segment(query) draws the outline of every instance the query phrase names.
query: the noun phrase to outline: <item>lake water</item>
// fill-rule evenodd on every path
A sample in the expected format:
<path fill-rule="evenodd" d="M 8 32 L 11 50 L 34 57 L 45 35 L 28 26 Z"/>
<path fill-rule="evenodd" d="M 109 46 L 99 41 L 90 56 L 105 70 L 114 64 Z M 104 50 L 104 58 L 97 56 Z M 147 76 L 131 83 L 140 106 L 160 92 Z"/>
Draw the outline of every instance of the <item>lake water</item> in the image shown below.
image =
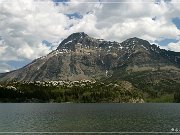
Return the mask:
<path fill-rule="evenodd" d="M 67 104 L 63 104 L 45 103 L 41 104 L 37 103 L 7 103 L 0 103 L 0 132 L 63 132 L 170 132 L 174 128 L 178 128 L 180 131 L 180 104 Z"/>

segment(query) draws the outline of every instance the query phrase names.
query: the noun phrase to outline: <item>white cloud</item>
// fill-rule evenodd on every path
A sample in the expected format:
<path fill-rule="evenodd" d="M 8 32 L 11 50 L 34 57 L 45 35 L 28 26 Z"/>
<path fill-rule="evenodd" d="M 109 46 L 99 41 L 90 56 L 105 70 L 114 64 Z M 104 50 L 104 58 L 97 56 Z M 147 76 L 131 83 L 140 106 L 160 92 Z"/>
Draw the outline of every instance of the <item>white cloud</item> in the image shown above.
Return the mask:
<path fill-rule="evenodd" d="M 57 6 L 50 0 L 39 1 L 29 0 L 13 0 L 13 2 L 10 0 L 0 4 L 0 36 L 3 40 L 0 41 L 0 61 L 6 62 L 10 60 L 14 60 L 16 61 L 26 59 L 32 60 L 38 57 L 45 55 L 51 51 L 51 47 L 43 45 L 41 41 L 46 40 L 50 42 L 58 42 L 72 33 L 75 32 L 83 31 L 91 36 L 99 38 L 103 38 L 110 40 L 122 41 L 128 38 L 136 36 L 153 42 L 167 38 L 180 39 L 180 31 L 172 22 L 172 18 L 179 17 L 180 9 L 180 3 L 174 3 L 167 3 L 162 1 L 160 4 L 155 4 L 153 0 L 146 2 L 142 0 L 131 0 L 132 3 L 127 3 L 127 1 L 115 1 L 123 3 L 98 3 L 98 0 L 91 0 L 92 3 L 89 3 L 85 0 L 72 0 L 66 4 L 61 3 Z M 78 13 L 84 17 L 81 19 L 70 19 L 65 15 L 73 13 Z M 178 44 L 169 44 L 167 48 L 178 51 Z M 103 2 L 109 2 L 108 0 L 104 0 Z M 155 21 L 151 19 L 155 17 Z M 53 45 L 53 50 L 56 45 Z"/>
<path fill-rule="evenodd" d="M 116 40 L 121 41 L 127 38 L 136 36 L 139 37 L 143 38 L 147 40 L 153 40 L 151 41 L 159 40 L 163 38 L 177 38 L 180 34 L 180 30 L 177 29 L 175 25 L 170 21 L 176 12 L 176 16 L 180 11 L 180 10 L 176 9 L 178 10 L 173 9 L 174 5 L 170 4 L 167 3 L 162 1 L 161 4 L 154 4 L 154 2 L 149 1 L 148 3 L 142 0 L 137 1 L 133 0 L 132 1 L 132 3 L 121 3 L 103 4 L 102 8 L 101 10 L 97 10 L 97 28 L 102 29 L 102 28 L 106 29 L 106 30 L 108 34 L 104 35 L 104 38 L 112 39 Z M 176 3 L 176 7 L 180 6 L 180 4 Z M 156 18 L 153 21 L 152 18 Z"/>
<path fill-rule="evenodd" d="M 177 52 L 180 52 L 180 41 L 176 42 L 178 43 L 169 43 L 167 47 L 169 50 Z"/>
<path fill-rule="evenodd" d="M 37 3 L 32 0 L 26 0 L 22 1 L 14 0 L 13 2 L 3 3 L 1 3 L 0 8 L 0 13 L 1 11 L 0 17 L 1 21 L 0 26 L 1 31 L 0 32 L 0 36 L 2 36 L 6 44 L 6 53 L 7 53 L 4 57 L 8 55 L 9 52 L 10 54 L 15 56 L 14 60 L 26 58 L 30 59 L 34 59 L 35 57 L 39 57 L 48 53 L 49 53 L 50 49 L 49 47 L 41 45 L 42 40 L 55 41 L 59 39 L 60 38 L 65 37 L 65 33 L 67 36 L 67 32 L 63 29 L 68 26 L 70 22 L 67 16 L 61 13 L 58 13 L 58 9 L 55 8 L 53 2 L 49 0 L 49 3 Z M 3 59 L 7 59 L 5 58 L 0 58 Z"/>

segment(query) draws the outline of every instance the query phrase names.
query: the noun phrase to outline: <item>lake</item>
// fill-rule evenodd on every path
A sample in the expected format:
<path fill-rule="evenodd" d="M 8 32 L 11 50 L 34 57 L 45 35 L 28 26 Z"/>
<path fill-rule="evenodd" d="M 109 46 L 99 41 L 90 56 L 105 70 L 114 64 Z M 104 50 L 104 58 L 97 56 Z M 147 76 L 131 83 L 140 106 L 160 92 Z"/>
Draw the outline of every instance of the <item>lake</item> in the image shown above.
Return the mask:
<path fill-rule="evenodd" d="M 3 103 L 0 104 L 0 134 L 12 134 L 16 132 L 18 133 L 22 132 L 30 134 L 43 134 L 43 132 L 47 132 L 46 134 L 60 132 L 56 134 L 65 134 L 65 132 L 68 134 L 82 134 L 83 131 L 89 134 L 98 134 L 95 132 L 101 132 L 99 133 L 107 132 L 106 135 L 110 132 L 130 132 L 126 134 L 130 134 L 132 132 L 140 132 L 146 134 L 145 132 L 170 132 L 176 130 L 180 130 L 180 104 L 103 104 L 78 104 L 64 103 L 60 104 L 52 103 Z"/>

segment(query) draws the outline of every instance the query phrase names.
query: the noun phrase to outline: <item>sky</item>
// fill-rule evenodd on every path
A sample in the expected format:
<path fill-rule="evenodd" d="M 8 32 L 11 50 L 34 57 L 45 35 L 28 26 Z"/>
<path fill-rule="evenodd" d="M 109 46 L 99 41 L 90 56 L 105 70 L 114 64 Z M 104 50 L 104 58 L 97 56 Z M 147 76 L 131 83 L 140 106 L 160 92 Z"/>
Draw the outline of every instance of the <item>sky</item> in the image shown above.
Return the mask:
<path fill-rule="evenodd" d="M 121 42 L 132 37 L 138 37 L 147 40 L 151 43 L 154 43 L 164 49 L 180 52 L 180 0 L 104 0 L 0 0 L 0 73 L 7 72 L 20 68 L 24 66 L 33 60 L 45 55 L 56 49 L 59 43 L 66 37 L 75 32 L 84 32 L 90 36 L 107 40 Z"/>

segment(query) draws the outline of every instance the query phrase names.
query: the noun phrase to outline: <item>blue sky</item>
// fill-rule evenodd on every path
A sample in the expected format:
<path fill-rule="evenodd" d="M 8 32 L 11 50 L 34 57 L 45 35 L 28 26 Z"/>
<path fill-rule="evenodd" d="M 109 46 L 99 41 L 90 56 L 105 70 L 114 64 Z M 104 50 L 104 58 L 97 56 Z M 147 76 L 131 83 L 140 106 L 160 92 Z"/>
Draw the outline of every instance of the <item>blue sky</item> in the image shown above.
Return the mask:
<path fill-rule="evenodd" d="M 46 55 L 56 48 L 61 41 L 69 35 L 75 32 L 84 32 L 93 37 L 100 38 L 107 40 L 122 42 L 125 39 L 133 37 L 138 37 L 147 40 L 151 43 L 154 43 L 160 46 L 161 48 L 180 52 L 180 3 L 176 0 L 150 0 L 146 1 L 140 0 L 110 0 L 112 1 L 104 0 L 38 0 L 2 0 L 0 3 L 0 21 L 1 19 L 0 28 L 0 72 L 5 72 L 23 67 L 24 66 L 33 60 Z"/>
<path fill-rule="evenodd" d="M 179 18 L 177 17 L 175 18 L 172 19 L 172 20 L 174 24 L 175 24 L 178 29 L 180 29 L 180 16 Z"/>
<path fill-rule="evenodd" d="M 7 64 L 11 66 L 9 67 L 12 67 L 16 69 L 17 69 L 26 65 L 30 63 L 32 61 L 28 59 L 26 59 L 22 61 L 17 61 L 19 62 L 15 61 L 7 61 Z"/>
<path fill-rule="evenodd" d="M 171 39 L 165 38 L 167 39 L 164 39 L 160 41 L 156 41 L 154 42 L 162 46 L 166 46 L 170 43 L 177 43 L 179 41 L 175 39 Z"/>

